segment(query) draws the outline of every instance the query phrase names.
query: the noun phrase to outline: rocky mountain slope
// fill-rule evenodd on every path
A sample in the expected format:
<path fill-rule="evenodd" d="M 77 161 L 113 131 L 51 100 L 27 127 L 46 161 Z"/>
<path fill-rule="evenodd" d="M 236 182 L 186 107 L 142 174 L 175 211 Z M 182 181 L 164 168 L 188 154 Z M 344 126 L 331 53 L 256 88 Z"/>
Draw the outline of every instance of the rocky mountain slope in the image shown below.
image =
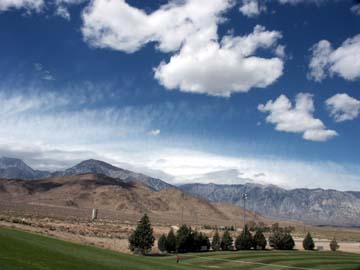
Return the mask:
<path fill-rule="evenodd" d="M 70 176 L 87 173 L 91 173 L 102 174 L 114 178 L 118 178 L 125 182 L 129 182 L 136 181 L 141 182 L 158 191 L 164 189 L 173 187 L 171 185 L 159 179 L 150 177 L 142 174 L 122 169 L 102 161 L 90 159 L 82 162 L 68 169 L 51 173 L 50 172 L 34 170 L 19 159 L 4 157 L 0 159 L 0 178 L 11 179 L 20 179 L 27 180 L 40 179 L 52 176 L 52 177 L 59 176 Z"/>
<path fill-rule="evenodd" d="M 173 224 L 180 223 L 182 218 L 188 223 L 217 224 L 241 224 L 242 220 L 238 215 L 244 216 L 243 209 L 232 205 L 220 204 L 212 204 L 205 200 L 184 193 L 178 189 L 172 188 L 156 191 L 139 182 L 126 182 L 103 175 L 95 174 L 84 174 L 80 175 L 55 177 L 39 180 L 28 181 L 22 180 L 10 180 L 0 179 L 0 207 L 3 202 L 12 205 L 18 205 L 29 204 L 35 212 L 40 212 L 38 206 L 42 206 L 53 207 L 53 212 L 57 211 L 58 207 L 73 209 L 75 208 L 82 209 L 98 208 L 100 213 L 105 210 L 112 211 L 113 215 L 121 214 L 131 216 L 139 216 L 140 214 L 147 213 L 157 215 L 161 220 L 165 220 Z M 254 217 L 251 213 L 247 211 L 246 215 L 249 219 Z"/>
<path fill-rule="evenodd" d="M 180 186 L 183 191 L 209 200 L 213 202 L 228 202 L 240 206 L 244 206 L 243 194 L 245 193 L 249 196 L 246 203 L 247 208 L 257 212 L 267 217 L 284 219 L 289 220 L 300 220 L 309 223 L 319 225 L 360 226 L 360 197 L 358 192 L 343 192 L 334 190 L 314 189 L 300 189 L 286 190 L 273 185 L 268 186 L 256 184 L 234 185 L 198 184 L 188 184 Z"/>
<path fill-rule="evenodd" d="M 33 179 L 37 179 L 49 176 L 50 174 L 49 172 L 45 171 L 34 170 L 22 161 L 22 160 L 14 158 L 5 157 L 1 157 L 0 160 L 0 177 L 3 178 L 11 179 L 12 178 L 29 180 Z"/>

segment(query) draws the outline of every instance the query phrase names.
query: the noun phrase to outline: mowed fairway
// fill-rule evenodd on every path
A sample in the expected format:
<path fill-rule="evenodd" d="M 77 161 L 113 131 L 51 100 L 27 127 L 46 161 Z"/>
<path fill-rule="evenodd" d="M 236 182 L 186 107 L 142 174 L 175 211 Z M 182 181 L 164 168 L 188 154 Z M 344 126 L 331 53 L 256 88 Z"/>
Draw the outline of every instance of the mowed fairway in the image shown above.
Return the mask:
<path fill-rule="evenodd" d="M 0 228 L 0 270 L 12 270 L 19 269 L 30 270 L 34 269 L 73 270 L 116 270 L 141 270 L 151 269 L 153 270 L 186 269 L 190 270 L 203 269 L 319 269 L 329 270 L 334 269 L 351 269 L 360 270 L 360 255 L 338 252 L 334 253 L 326 252 L 300 252 L 296 251 L 288 252 L 279 251 L 245 252 L 214 252 L 195 254 L 188 254 L 182 255 L 181 263 L 176 265 L 174 256 L 132 256 L 87 246 L 83 246 L 42 236 L 27 233 L 14 230 L 4 229 Z"/>

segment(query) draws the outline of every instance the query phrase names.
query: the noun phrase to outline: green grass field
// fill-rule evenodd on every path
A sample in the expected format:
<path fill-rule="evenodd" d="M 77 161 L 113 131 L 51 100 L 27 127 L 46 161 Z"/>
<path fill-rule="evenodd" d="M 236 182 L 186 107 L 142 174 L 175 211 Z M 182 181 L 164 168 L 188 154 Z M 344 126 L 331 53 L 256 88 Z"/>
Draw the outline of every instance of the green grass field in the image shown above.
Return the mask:
<path fill-rule="evenodd" d="M 322 269 L 326 270 L 337 269 L 351 269 L 360 270 L 360 255 L 338 252 L 334 253 L 326 252 L 303 252 L 297 251 L 285 252 L 281 251 L 223 252 L 214 252 L 182 255 L 181 263 L 176 264 L 174 256 L 132 256 L 88 246 L 83 246 L 46 237 L 14 230 L 0 228 L 0 270 L 36 270 L 40 269 L 53 270 L 145 270 L 157 270 L 184 269 L 188 270 L 207 269 L 289 269 Z"/>

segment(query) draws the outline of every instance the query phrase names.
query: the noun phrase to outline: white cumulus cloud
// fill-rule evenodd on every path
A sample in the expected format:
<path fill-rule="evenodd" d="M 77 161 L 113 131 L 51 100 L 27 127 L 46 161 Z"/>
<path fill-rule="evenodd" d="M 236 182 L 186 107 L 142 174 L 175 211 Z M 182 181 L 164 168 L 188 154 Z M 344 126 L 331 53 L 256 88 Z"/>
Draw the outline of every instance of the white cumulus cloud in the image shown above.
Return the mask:
<path fill-rule="evenodd" d="M 40 11 L 44 4 L 44 1 L 42 0 L 0 0 L 0 12 L 2 11 L 6 11 L 12 9 L 22 9 Z"/>
<path fill-rule="evenodd" d="M 312 47 L 312 57 L 309 66 L 309 77 L 319 82 L 328 76 L 338 75 L 347 80 L 354 80 L 360 78 L 360 34 L 355 36 L 344 41 L 341 46 L 336 49 L 334 49 L 329 41 L 325 40 L 320 41 Z"/>
<path fill-rule="evenodd" d="M 274 124 L 276 130 L 281 131 L 295 133 L 302 133 L 305 140 L 318 141 L 326 141 L 335 136 L 337 136 L 337 132 L 332 130 L 327 129 L 321 120 L 314 118 L 313 114 L 314 112 L 314 108 L 313 95 L 306 93 L 300 93 L 296 96 L 295 105 L 294 107 L 290 100 L 284 95 L 279 96 L 275 101 L 271 100 L 265 104 L 259 104 L 258 109 L 264 113 L 269 113 L 266 119 L 267 122 Z"/>
<path fill-rule="evenodd" d="M 264 27 L 257 25 L 252 33 L 246 36 L 224 36 L 220 43 L 215 40 L 210 40 L 201 46 L 196 42 L 189 42 L 184 45 L 178 54 L 172 56 L 168 63 L 163 62 L 155 71 L 155 78 L 159 80 L 162 85 L 169 89 L 179 89 L 184 92 L 203 93 L 219 96 L 229 96 L 234 92 L 246 92 L 255 87 L 264 88 L 275 82 L 283 74 L 283 60 L 276 56 L 269 58 L 264 58 L 256 56 L 257 49 L 273 49 L 275 52 L 278 41 L 281 37 L 281 33 L 276 31 L 267 31 Z"/>
<path fill-rule="evenodd" d="M 239 10 L 243 15 L 251 18 L 256 17 L 261 14 L 261 13 L 266 11 L 266 6 L 262 4 L 257 0 L 243 0 L 239 9 Z"/>
<path fill-rule="evenodd" d="M 356 118 L 360 115 L 360 101 L 344 93 L 340 94 L 340 93 L 331 97 L 325 101 L 325 103 L 330 112 L 331 116 L 333 117 L 336 122 L 342 122 L 348 120 L 352 120 Z"/>
<path fill-rule="evenodd" d="M 82 28 L 84 39 L 94 47 L 109 48 L 130 53 L 137 51 L 147 43 L 154 42 L 160 51 L 175 53 L 168 62 L 163 61 L 155 70 L 155 77 L 166 89 L 178 89 L 185 92 L 205 93 L 211 95 L 228 96 L 233 92 L 246 92 L 255 87 L 264 88 L 276 81 L 283 74 L 283 59 L 275 52 L 279 46 L 278 41 L 281 37 L 281 33 L 276 31 L 267 31 L 263 26 L 256 26 L 253 33 L 245 36 L 225 36 L 220 39 L 217 32 L 219 24 L 224 21 L 223 14 L 234 5 L 232 0 L 199 0 L 171 1 L 167 4 L 152 12 L 148 13 L 121 0 L 94 0 L 83 13 L 84 24 Z M 269 49 L 274 56 L 269 58 L 256 56 L 257 49 Z"/>
<path fill-rule="evenodd" d="M 159 50 L 167 52 L 178 50 L 185 41 L 195 35 L 199 39 L 207 39 L 216 38 L 217 23 L 222 20 L 221 14 L 233 5 L 231 0 L 213 0 L 210 2 L 206 0 L 171 1 L 167 4 L 162 6 L 157 10 L 149 14 L 142 10 L 132 6 L 123 0 L 94 0 L 88 8 L 84 11 L 83 16 L 84 24 L 82 30 L 85 40 L 95 47 L 116 49 L 130 53 L 138 50 L 144 45 L 150 42 L 156 42 Z"/>

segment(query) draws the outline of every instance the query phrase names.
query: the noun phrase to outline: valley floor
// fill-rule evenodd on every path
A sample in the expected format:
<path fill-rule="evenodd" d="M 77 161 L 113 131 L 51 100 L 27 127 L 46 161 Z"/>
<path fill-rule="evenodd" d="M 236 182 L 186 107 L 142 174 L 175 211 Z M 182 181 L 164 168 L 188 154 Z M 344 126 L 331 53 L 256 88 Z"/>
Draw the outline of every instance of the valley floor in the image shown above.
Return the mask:
<path fill-rule="evenodd" d="M 213 252 L 181 255 L 180 263 L 176 264 L 174 256 L 134 256 L 88 246 L 84 246 L 47 237 L 11 229 L 0 228 L 0 270 L 15 270 L 19 269 L 34 270 L 46 269 L 57 270 L 69 269 L 76 270 L 88 269 L 97 270 L 116 270 L 120 269 L 133 270 L 143 270 L 182 269 L 186 270 L 209 269 L 270 269 L 326 270 L 346 270 L 360 270 L 360 255 L 341 252 L 335 252 L 271 251 L 229 252 Z"/>

